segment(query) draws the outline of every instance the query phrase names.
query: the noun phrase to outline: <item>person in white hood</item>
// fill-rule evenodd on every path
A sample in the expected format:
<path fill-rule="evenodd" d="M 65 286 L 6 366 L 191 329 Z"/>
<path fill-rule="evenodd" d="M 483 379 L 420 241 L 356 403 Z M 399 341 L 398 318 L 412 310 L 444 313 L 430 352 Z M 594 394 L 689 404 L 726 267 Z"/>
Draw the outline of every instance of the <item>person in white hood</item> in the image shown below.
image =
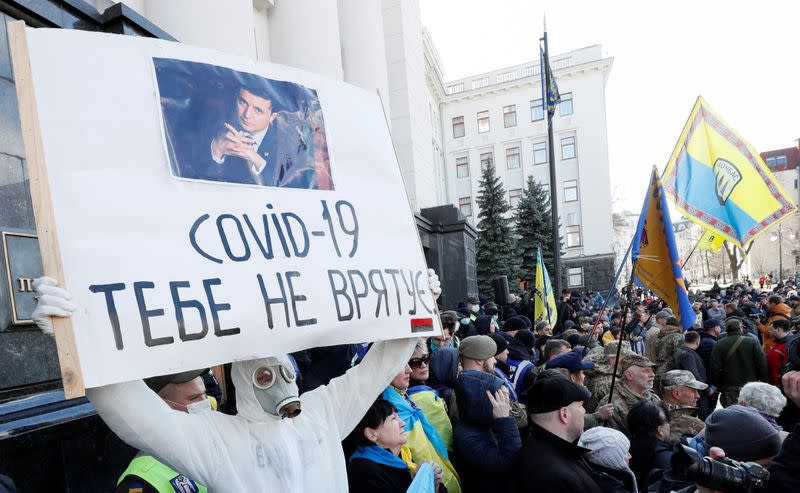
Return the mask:
<path fill-rule="evenodd" d="M 348 488 L 345 460 L 340 443 L 358 423 L 373 402 L 410 358 L 417 340 L 412 337 L 407 339 L 375 342 L 361 363 L 327 385 L 299 396 L 291 364 L 285 355 L 232 363 L 232 378 L 236 389 L 237 417 L 211 412 L 188 414 L 174 411 L 140 380 L 87 389 L 86 394 L 108 426 L 128 444 L 157 457 L 215 492 L 346 492 Z M 34 284 L 40 299 L 33 318 L 43 330 L 52 332 L 51 316 L 68 316 L 74 308 L 66 300 L 70 296 L 51 279 L 39 278 Z M 429 269 L 429 287 L 436 298 L 441 292 L 438 277 Z"/>

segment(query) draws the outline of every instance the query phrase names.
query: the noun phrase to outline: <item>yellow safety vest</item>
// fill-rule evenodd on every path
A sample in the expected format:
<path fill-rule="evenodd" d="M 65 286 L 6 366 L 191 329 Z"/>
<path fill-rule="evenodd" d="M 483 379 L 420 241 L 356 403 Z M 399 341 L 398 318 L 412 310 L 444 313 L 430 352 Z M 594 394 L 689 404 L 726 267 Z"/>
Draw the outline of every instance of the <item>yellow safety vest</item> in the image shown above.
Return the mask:
<path fill-rule="evenodd" d="M 160 493 L 173 493 L 177 492 L 186 493 L 208 493 L 208 489 L 204 486 L 195 482 L 149 455 L 142 455 L 133 459 L 127 468 L 120 477 L 117 484 L 118 486 L 127 476 L 135 476 L 147 482 Z"/>

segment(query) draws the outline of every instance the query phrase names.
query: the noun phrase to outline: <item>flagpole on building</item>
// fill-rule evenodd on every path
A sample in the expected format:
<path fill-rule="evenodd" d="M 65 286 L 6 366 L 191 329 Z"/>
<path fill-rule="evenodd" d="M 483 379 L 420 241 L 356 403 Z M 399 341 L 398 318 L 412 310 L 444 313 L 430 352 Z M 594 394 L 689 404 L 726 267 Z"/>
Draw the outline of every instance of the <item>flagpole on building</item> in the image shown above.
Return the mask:
<path fill-rule="evenodd" d="M 551 84 L 551 72 L 548 68 L 549 66 L 549 56 L 546 23 L 545 17 L 543 38 L 539 39 L 544 43 L 544 60 L 541 64 L 542 77 L 544 81 L 542 89 L 542 99 L 545 112 L 547 116 L 548 138 L 548 150 L 550 193 L 551 217 L 553 233 L 552 244 L 554 264 L 555 290 L 556 296 L 561 296 L 562 282 L 562 275 L 560 249 L 560 236 L 557 194 L 558 186 L 556 175 L 555 159 L 553 139 L 552 113 L 549 109 L 548 100 L 550 84 Z"/>

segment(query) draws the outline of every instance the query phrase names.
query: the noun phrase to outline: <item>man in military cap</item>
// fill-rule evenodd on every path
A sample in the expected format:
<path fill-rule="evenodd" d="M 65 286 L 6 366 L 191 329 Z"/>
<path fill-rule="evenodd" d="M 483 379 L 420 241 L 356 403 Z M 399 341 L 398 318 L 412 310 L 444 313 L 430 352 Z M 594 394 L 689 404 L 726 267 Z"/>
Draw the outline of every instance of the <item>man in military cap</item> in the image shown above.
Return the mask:
<path fill-rule="evenodd" d="M 708 388 L 708 384 L 698 381 L 688 370 L 672 370 L 664 374 L 662 382 L 663 391 L 662 400 L 670 425 L 670 435 L 668 441 L 673 444 L 678 443 L 683 436 L 694 436 L 704 429 L 704 422 L 697 417 L 698 410 L 697 403 L 700 397 L 700 392 Z"/>
<path fill-rule="evenodd" d="M 586 409 L 590 411 L 598 407 L 599 398 L 608 394 L 611 384 L 614 366 L 616 359 L 619 341 L 612 341 L 601 348 L 596 348 L 591 350 L 584 360 L 594 364 L 594 368 L 590 369 L 584 371 L 585 375 L 584 385 L 588 388 L 592 395 L 585 404 Z M 629 341 L 622 341 L 622 348 L 620 351 L 620 358 L 633 353 Z M 621 374 L 618 373 L 617 379 L 621 378 Z"/>
<path fill-rule="evenodd" d="M 618 430 L 630 437 L 626 419 L 630 408 L 639 401 L 646 400 L 656 403 L 660 402 L 660 398 L 652 390 L 655 376 L 653 370 L 655 364 L 645 357 L 634 353 L 625 356 L 620 363 L 622 378 L 616 380 L 611 399 L 614 408 L 612 419 L 608 422 L 609 426 Z M 608 392 L 598 400 L 598 406 L 607 402 Z"/>

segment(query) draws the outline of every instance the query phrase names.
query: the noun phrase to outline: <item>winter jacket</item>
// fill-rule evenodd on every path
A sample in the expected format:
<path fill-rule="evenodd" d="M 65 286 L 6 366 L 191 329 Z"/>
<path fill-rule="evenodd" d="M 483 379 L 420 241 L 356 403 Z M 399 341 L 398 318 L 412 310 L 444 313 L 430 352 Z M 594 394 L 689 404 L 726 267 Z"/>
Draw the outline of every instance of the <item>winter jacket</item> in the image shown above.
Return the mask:
<path fill-rule="evenodd" d="M 726 313 L 724 309 L 719 307 L 717 308 L 709 308 L 707 311 L 707 315 L 708 319 L 716 319 L 723 323 L 726 318 Z"/>
<path fill-rule="evenodd" d="M 408 470 L 395 468 L 366 459 L 353 459 L 348 462 L 347 469 L 350 493 L 371 493 L 380 491 L 382 493 L 405 493 L 412 482 L 412 477 Z"/>
<path fill-rule="evenodd" d="M 675 369 L 686 370 L 691 372 L 695 378 L 701 382 L 706 383 L 708 382 L 706 368 L 701 357 L 695 350 L 685 346 L 681 346 L 676 353 L 674 358 L 675 362 Z"/>
<path fill-rule="evenodd" d="M 767 376 L 767 362 L 764 354 L 756 340 L 739 334 L 730 334 L 729 336 L 719 341 L 714 348 L 711 355 L 711 382 L 724 391 L 725 387 L 740 388 L 750 381 L 765 381 Z M 743 340 L 729 358 L 728 354 L 732 348 L 739 340 Z"/>
<path fill-rule="evenodd" d="M 491 404 L 486 394 L 487 390 L 494 394 L 504 383 L 498 378 L 489 374 L 473 370 L 462 371 L 455 386 L 460 418 L 454 429 L 454 460 L 461 475 L 462 490 L 466 493 L 491 491 L 502 492 L 514 492 L 514 482 L 511 474 L 521 448 L 521 440 L 514 417 L 494 418 Z"/>
<path fill-rule="evenodd" d="M 174 411 L 141 380 L 86 389 L 86 394 L 103 420 L 124 441 L 146 453 L 156 455 L 171 466 L 215 492 L 270 491 L 293 492 L 316 491 L 347 492 L 346 463 L 340 443 L 354 428 L 382 390 L 411 356 L 417 340 L 409 339 L 375 343 L 360 364 L 329 383 L 300 396 L 302 411 L 297 417 L 284 419 L 266 413 L 257 399 L 252 381 L 254 370 L 265 364 L 274 365 L 277 358 L 266 358 L 232 363 L 232 379 L 235 386 L 238 415 L 232 416 L 212 411 L 193 414 Z M 288 364 L 288 358 L 282 357 L 281 364 Z"/>
<path fill-rule="evenodd" d="M 706 370 L 710 369 L 711 354 L 715 345 L 716 345 L 718 341 L 717 337 L 705 332 L 700 332 L 701 340 L 700 345 L 697 350 L 697 353 L 701 358 L 705 366 Z"/>
<path fill-rule="evenodd" d="M 457 407 L 454 388 L 457 380 L 458 370 L 458 360 L 459 356 L 457 348 L 440 348 L 432 353 L 429 365 L 430 370 L 429 374 L 428 385 L 438 392 L 439 395 L 447 406 L 447 412 L 451 422 L 454 426 L 458 419 Z"/>
<path fill-rule="evenodd" d="M 648 478 L 652 477 L 659 477 L 654 473 L 666 471 L 671 469 L 671 459 L 673 447 L 670 443 L 652 438 L 634 438 L 631 442 L 630 452 L 632 456 L 630 463 L 630 467 L 635 473 L 640 491 L 646 491 L 649 484 Z"/>
<path fill-rule="evenodd" d="M 649 359 L 654 362 L 656 358 L 655 349 L 657 338 L 662 328 L 660 325 L 654 323 L 647 331 L 645 337 L 645 356 Z"/>
<path fill-rule="evenodd" d="M 765 353 L 768 352 L 769 348 L 773 343 L 773 338 L 770 336 L 768 328 L 772 321 L 778 318 L 783 318 L 790 321 L 791 313 L 791 308 L 783 302 L 769 307 L 768 310 L 768 319 L 766 324 L 759 323 L 757 326 L 763 337 L 763 349 Z"/>
<path fill-rule="evenodd" d="M 794 339 L 794 335 L 788 335 L 782 339 L 774 339 L 766 354 L 768 370 L 768 375 L 767 379 L 768 383 L 775 385 L 777 384 L 781 368 L 785 365 L 788 360 L 787 345 Z"/>
<path fill-rule="evenodd" d="M 584 456 L 589 450 L 561 438 L 532 422 L 530 428 L 530 435 L 520 453 L 518 464 L 514 468 L 518 493 L 565 493 L 569 492 L 592 493 L 602 493 L 601 489 L 594 480 L 591 469 Z"/>
<path fill-rule="evenodd" d="M 656 363 L 655 374 L 662 375 L 675 368 L 675 354 L 682 345 L 683 341 L 682 328 L 675 326 L 667 325 L 658 333 L 655 344 L 655 360 L 651 360 Z"/>
<path fill-rule="evenodd" d="M 616 470 L 595 464 L 589 463 L 592 471 L 592 476 L 596 483 L 604 493 L 636 493 L 633 484 L 632 478 L 629 472 Z"/>

